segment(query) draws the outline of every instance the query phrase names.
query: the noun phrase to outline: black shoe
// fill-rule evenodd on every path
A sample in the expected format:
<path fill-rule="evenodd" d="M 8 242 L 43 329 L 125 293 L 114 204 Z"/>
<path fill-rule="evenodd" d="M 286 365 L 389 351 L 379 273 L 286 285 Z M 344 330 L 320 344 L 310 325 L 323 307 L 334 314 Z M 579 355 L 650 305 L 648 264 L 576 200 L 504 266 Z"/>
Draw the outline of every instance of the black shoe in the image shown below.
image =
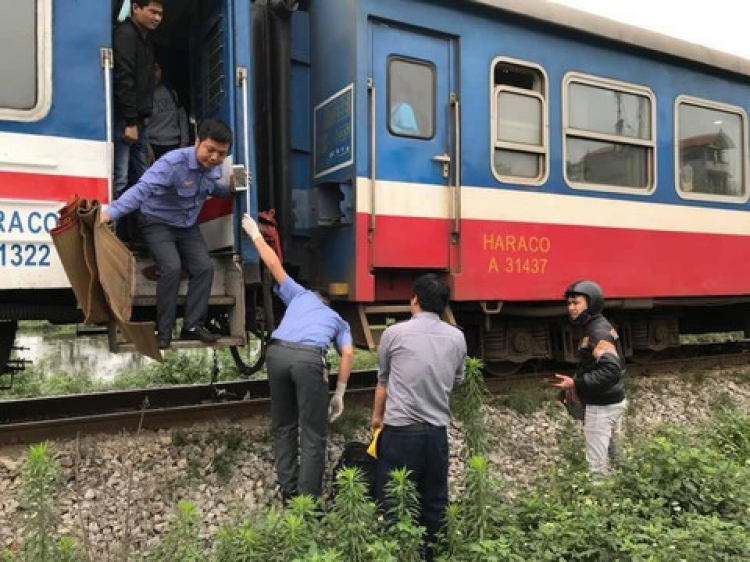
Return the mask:
<path fill-rule="evenodd" d="M 215 343 L 221 336 L 212 333 L 202 326 L 197 326 L 189 330 L 183 329 L 180 334 L 180 339 L 187 340 L 199 340 L 205 343 Z"/>
<path fill-rule="evenodd" d="M 159 349 L 162 350 L 170 348 L 171 342 L 171 337 L 167 336 L 164 337 L 160 336 L 157 339 Z"/>

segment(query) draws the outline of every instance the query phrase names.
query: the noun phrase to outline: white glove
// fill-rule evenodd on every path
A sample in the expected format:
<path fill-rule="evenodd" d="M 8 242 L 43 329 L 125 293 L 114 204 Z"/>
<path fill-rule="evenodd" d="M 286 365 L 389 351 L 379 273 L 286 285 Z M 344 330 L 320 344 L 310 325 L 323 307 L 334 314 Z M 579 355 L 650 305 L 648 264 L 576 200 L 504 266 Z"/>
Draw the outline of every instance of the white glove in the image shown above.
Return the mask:
<path fill-rule="evenodd" d="M 338 382 L 333 396 L 330 401 L 328 413 L 329 415 L 329 422 L 334 422 L 340 417 L 344 410 L 344 405 L 343 398 L 347 385 L 346 383 Z"/>
<path fill-rule="evenodd" d="M 258 226 L 255 220 L 248 214 L 244 214 L 242 220 L 242 225 L 243 229 L 252 240 L 262 236 Z"/>

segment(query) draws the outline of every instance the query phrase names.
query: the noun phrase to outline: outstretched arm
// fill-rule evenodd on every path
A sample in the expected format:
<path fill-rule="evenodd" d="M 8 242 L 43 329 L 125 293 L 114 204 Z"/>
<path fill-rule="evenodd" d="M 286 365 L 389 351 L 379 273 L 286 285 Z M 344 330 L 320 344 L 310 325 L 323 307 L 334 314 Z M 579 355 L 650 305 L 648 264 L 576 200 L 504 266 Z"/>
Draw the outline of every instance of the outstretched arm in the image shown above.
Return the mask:
<path fill-rule="evenodd" d="M 261 259 L 269 270 L 276 281 L 280 286 L 287 276 L 288 276 L 275 251 L 268 245 L 263 237 L 255 220 L 246 213 L 242 220 L 242 225 L 243 229 L 252 240 L 255 245 Z"/>
<path fill-rule="evenodd" d="M 342 415 L 344 408 L 344 404 L 343 399 L 348 383 L 353 364 L 354 357 L 353 346 L 348 344 L 341 347 L 341 358 L 339 366 L 336 389 L 329 404 L 329 421 L 335 421 Z"/>

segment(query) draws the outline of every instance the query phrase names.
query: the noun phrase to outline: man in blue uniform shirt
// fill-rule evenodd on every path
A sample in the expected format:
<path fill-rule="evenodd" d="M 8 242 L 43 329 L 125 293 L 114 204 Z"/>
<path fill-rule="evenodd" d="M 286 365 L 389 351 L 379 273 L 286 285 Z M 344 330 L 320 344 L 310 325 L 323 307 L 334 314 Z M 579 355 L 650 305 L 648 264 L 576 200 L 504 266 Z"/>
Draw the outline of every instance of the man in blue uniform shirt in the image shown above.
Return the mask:
<path fill-rule="evenodd" d="M 214 272 L 213 264 L 197 223 L 199 213 L 208 196 L 229 197 L 233 192 L 229 186 L 218 185 L 217 181 L 221 176 L 221 165 L 228 154 L 232 143 L 232 132 L 224 122 L 208 118 L 200 125 L 195 146 L 170 152 L 157 161 L 142 177 L 139 182 L 101 213 L 102 222 L 115 221 L 136 210 L 140 210 L 139 225 L 159 272 L 157 287 L 157 309 L 158 341 L 161 350 L 169 347 L 175 322 L 177 301 L 181 272 L 183 268 L 189 273 L 189 281 L 181 339 L 196 339 L 208 343 L 215 342 L 219 338 L 204 327 Z"/>
<path fill-rule="evenodd" d="M 288 276 L 276 254 L 263 238 L 256 223 L 248 214 L 243 219 L 243 228 L 253 241 L 262 260 L 278 284 L 275 291 L 288 308 L 279 326 L 273 333 L 266 360 L 271 399 L 272 433 L 274 441 L 276 470 L 283 497 L 288 498 L 298 494 L 321 495 L 325 461 L 327 418 L 334 422 L 343 412 L 343 398 L 348 382 L 353 362 L 353 344 L 349 325 L 316 294 L 305 289 Z M 332 341 L 341 356 L 336 391 L 328 404 L 327 349 Z"/>

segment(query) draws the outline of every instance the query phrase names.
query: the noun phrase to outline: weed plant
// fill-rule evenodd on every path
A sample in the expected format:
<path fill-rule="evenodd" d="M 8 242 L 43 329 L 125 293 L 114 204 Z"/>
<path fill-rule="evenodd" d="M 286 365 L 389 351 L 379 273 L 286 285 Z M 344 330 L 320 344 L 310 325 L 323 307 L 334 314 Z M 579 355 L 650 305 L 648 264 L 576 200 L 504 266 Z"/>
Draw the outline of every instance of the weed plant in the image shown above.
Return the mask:
<path fill-rule="evenodd" d="M 467 457 L 486 453 L 488 445 L 487 435 L 484 423 L 484 404 L 488 395 L 482 372 L 482 364 L 480 360 L 473 358 L 467 358 L 465 368 L 465 377 L 463 382 L 453 393 L 451 399 L 451 410 L 455 418 L 462 423 Z"/>
<path fill-rule="evenodd" d="M 168 530 L 161 539 L 158 545 L 145 560 L 151 562 L 177 561 L 184 562 L 205 562 L 205 547 L 199 537 L 200 514 L 194 503 L 185 500 L 178 502 L 176 513 L 172 517 Z"/>

